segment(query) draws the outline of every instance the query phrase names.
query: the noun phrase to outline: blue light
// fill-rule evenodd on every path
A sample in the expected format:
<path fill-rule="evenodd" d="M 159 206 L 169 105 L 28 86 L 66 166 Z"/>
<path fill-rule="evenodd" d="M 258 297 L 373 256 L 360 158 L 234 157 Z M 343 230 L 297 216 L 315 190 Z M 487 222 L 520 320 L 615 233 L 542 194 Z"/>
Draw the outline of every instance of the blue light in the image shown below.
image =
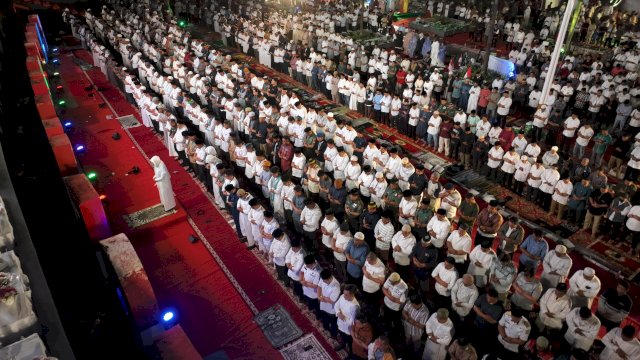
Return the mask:
<path fill-rule="evenodd" d="M 77 145 L 76 147 L 76 151 L 80 152 L 84 150 L 86 148 L 82 145 Z"/>
<path fill-rule="evenodd" d="M 67 129 L 72 127 L 72 122 L 68 121 L 64 123 L 64 127 L 67 128 Z"/>
<path fill-rule="evenodd" d="M 513 78 L 515 75 L 515 74 L 512 70 L 509 74 L 509 78 Z"/>
<path fill-rule="evenodd" d="M 53 52 L 57 52 L 58 50 L 57 46 L 56 48 L 55 46 L 52 50 Z"/>
<path fill-rule="evenodd" d="M 169 322 L 173 320 L 175 317 L 175 315 L 173 311 L 166 311 L 162 316 L 162 320 L 165 322 Z"/>
<path fill-rule="evenodd" d="M 56 58 L 52 60 L 52 63 L 57 64 L 59 63 L 59 59 Z"/>

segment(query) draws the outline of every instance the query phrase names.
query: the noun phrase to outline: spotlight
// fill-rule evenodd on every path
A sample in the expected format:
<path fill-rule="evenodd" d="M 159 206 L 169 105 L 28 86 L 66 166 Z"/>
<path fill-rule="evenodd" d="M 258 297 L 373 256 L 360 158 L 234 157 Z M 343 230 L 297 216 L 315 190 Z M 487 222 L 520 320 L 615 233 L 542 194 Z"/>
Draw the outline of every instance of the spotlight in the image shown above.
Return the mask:
<path fill-rule="evenodd" d="M 58 47 L 54 47 L 52 50 L 53 52 L 57 52 L 59 50 Z"/>
<path fill-rule="evenodd" d="M 63 106 L 66 104 L 66 101 L 62 99 L 63 100 L 59 100 L 58 103 L 58 105 Z"/>
<path fill-rule="evenodd" d="M 58 58 L 54 58 L 52 61 L 53 64 L 58 64 L 59 63 L 59 59 Z"/>
<path fill-rule="evenodd" d="M 69 129 L 73 126 L 72 122 L 68 121 L 63 124 L 64 128 Z"/>
<path fill-rule="evenodd" d="M 62 90 L 63 88 L 63 86 L 61 85 L 59 85 L 57 86 L 56 87 L 57 90 Z"/>
<path fill-rule="evenodd" d="M 178 23 L 179 26 L 183 28 L 186 27 L 187 23 L 185 20 L 180 20 Z"/>
<path fill-rule="evenodd" d="M 94 180 L 97 179 L 97 174 L 95 172 L 91 172 L 87 174 L 87 178 L 90 180 Z"/>
<path fill-rule="evenodd" d="M 77 145 L 76 147 L 76 151 L 79 152 L 83 152 L 85 149 L 84 145 Z"/>
<path fill-rule="evenodd" d="M 61 74 L 58 72 L 54 72 L 53 74 L 54 76 L 58 76 Z"/>
<path fill-rule="evenodd" d="M 107 196 L 103 194 L 104 195 L 100 195 L 99 198 L 102 202 L 103 201 L 106 200 Z"/>
<path fill-rule="evenodd" d="M 165 330 L 170 328 L 176 325 L 178 321 L 178 314 L 176 310 L 174 309 L 165 309 L 161 314 L 160 318 L 162 325 L 163 326 Z"/>

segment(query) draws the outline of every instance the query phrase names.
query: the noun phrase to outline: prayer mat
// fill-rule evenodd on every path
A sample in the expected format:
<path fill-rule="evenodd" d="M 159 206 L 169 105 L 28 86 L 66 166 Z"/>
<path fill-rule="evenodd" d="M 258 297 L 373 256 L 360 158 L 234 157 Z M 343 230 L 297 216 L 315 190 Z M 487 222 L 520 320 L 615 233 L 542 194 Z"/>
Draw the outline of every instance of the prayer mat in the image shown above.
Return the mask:
<path fill-rule="evenodd" d="M 255 316 L 254 321 L 260 326 L 269 342 L 271 343 L 274 348 L 278 348 L 290 342 L 299 338 L 303 333 L 291 318 L 287 311 L 279 305 L 275 305 Z M 317 345 L 321 348 L 320 344 Z"/>
<path fill-rule="evenodd" d="M 126 129 L 140 126 L 141 124 L 136 118 L 135 116 L 131 115 L 126 115 L 128 116 L 118 117 L 118 121 L 121 123 L 122 127 Z"/>
<path fill-rule="evenodd" d="M 130 228 L 134 229 L 159 219 L 173 214 L 178 210 L 174 209 L 165 212 L 163 204 L 158 204 L 145 209 L 144 209 L 128 215 L 123 215 L 124 219 Z"/>
<path fill-rule="evenodd" d="M 626 242 L 608 242 L 608 235 L 592 237 L 590 231 L 579 230 L 568 238 L 580 251 L 588 257 L 593 258 L 615 272 L 616 270 L 623 276 L 633 280 L 635 282 L 640 284 L 640 259 L 630 256 L 632 250 L 630 244 Z"/>
<path fill-rule="evenodd" d="M 309 334 L 280 350 L 280 351 L 284 359 L 289 360 L 316 360 L 331 359 L 331 358 L 324 349 L 313 334 Z"/>

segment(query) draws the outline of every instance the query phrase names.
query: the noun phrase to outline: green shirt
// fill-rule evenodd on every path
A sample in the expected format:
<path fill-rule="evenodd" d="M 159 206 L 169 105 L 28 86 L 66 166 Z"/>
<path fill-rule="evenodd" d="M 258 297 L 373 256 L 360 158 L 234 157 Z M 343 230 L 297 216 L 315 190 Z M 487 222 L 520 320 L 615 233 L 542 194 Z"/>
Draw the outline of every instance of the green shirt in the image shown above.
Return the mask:
<path fill-rule="evenodd" d="M 470 226 L 475 223 L 475 219 L 479 212 L 479 208 L 477 203 L 471 203 L 467 201 L 462 201 L 458 209 L 462 216 L 474 218 L 471 221 L 460 218 L 460 223 L 464 223 Z"/>
<path fill-rule="evenodd" d="M 605 152 L 607 148 L 612 142 L 612 138 L 610 134 L 605 135 L 601 133 L 598 133 L 594 138 L 594 144 L 593 149 L 596 153 L 601 154 L 605 153 Z"/>
<path fill-rule="evenodd" d="M 416 223 L 416 227 L 419 224 L 424 226 L 422 227 L 426 227 L 426 226 L 433 216 L 433 211 L 429 208 L 428 207 L 424 209 L 420 208 L 419 207 L 416 211 L 415 219 Z"/>
<path fill-rule="evenodd" d="M 402 198 L 402 192 L 400 188 L 395 188 L 395 189 L 390 186 L 386 188 L 385 195 L 387 198 L 387 200 L 397 203 L 397 205 L 388 205 L 386 206 L 391 206 L 397 209 Z"/>

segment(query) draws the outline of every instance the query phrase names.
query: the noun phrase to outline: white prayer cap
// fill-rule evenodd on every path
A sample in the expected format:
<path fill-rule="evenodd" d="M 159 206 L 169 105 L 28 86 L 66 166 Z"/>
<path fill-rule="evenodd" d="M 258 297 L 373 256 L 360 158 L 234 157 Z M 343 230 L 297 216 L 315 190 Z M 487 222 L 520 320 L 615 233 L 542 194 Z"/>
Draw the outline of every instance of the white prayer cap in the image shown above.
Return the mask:
<path fill-rule="evenodd" d="M 352 157 L 351 155 L 350 161 L 358 161 L 358 157 L 354 155 Z"/>
<path fill-rule="evenodd" d="M 558 151 L 559 147 L 558 149 L 558 146 L 552 146 L 551 150 L 554 151 Z"/>
<path fill-rule="evenodd" d="M 215 156 L 213 155 L 207 155 L 205 159 L 205 162 L 210 164 L 214 163 L 215 159 Z"/>
<path fill-rule="evenodd" d="M 401 161 L 402 164 L 404 165 L 409 164 L 409 159 L 406 157 L 404 157 Z"/>
<path fill-rule="evenodd" d="M 397 282 L 401 280 L 401 278 L 400 276 L 396 271 L 389 276 L 389 280 L 392 282 Z"/>
<path fill-rule="evenodd" d="M 567 248 L 563 245 L 557 245 L 555 248 L 556 253 L 562 254 L 566 254 L 567 250 Z"/>
<path fill-rule="evenodd" d="M 595 275 L 595 271 L 594 269 L 590 267 L 586 267 L 583 271 L 583 275 L 586 277 L 591 277 Z"/>
<path fill-rule="evenodd" d="M 381 179 L 384 178 L 384 174 L 381 172 L 377 172 L 375 176 L 377 179 Z"/>
<path fill-rule="evenodd" d="M 411 226 L 407 224 L 406 224 L 402 226 L 402 231 L 411 231 Z"/>
<path fill-rule="evenodd" d="M 123 71 L 127 71 L 128 70 L 127 67 L 122 67 L 122 68 Z"/>
<path fill-rule="evenodd" d="M 525 155 L 521 156 L 521 158 L 522 161 L 527 161 L 528 159 L 529 158 Z"/>
<path fill-rule="evenodd" d="M 333 112 L 329 112 L 327 115 L 327 117 L 333 117 L 334 116 Z"/>
<path fill-rule="evenodd" d="M 360 240 L 364 240 L 365 237 L 363 233 L 361 232 L 356 232 L 354 236 L 354 238 Z"/>
<path fill-rule="evenodd" d="M 210 155 L 214 155 L 215 153 L 215 148 L 213 146 L 209 146 L 205 148 L 205 153 Z"/>
<path fill-rule="evenodd" d="M 193 73 L 194 72 L 190 71 L 189 70 L 188 75 L 192 75 Z"/>

